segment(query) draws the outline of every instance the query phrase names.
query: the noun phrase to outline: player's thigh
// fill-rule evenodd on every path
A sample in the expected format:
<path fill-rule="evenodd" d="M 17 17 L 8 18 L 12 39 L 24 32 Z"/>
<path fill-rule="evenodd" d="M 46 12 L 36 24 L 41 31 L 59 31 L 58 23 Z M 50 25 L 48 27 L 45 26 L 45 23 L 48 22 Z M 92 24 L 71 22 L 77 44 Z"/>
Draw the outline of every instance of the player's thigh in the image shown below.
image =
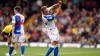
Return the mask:
<path fill-rule="evenodd" d="M 9 39 L 7 41 L 9 46 L 11 43 L 11 38 L 7 38 Z"/>
<path fill-rule="evenodd" d="M 19 36 L 21 35 L 17 34 L 14 34 L 14 36 L 12 42 L 18 42 Z"/>
<path fill-rule="evenodd" d="M 57 30 L 58 29 L 53 29 L 53 31 L 50 31 L 50 34 L 48 34 L 51 41 L 51 42 L 56 41 L 60 40 L 59 39 L 59 34 Z M 49 32 L 48 31 L 48 33 L 49 33 Z"/>
<path fill-rule="evenodd" d="M 2 37 L 7 38 L 8 38 L 9 33 L 2 32 L 1 35 Z"/>
<path fill-rule="evenodd" d="M 10 32 L 8 36 L 11 37 L 12 37 L 12 32 Z"/>
<path fill-rule="evenodd" d="M 24 35 L 25 34 L 21 34 L 19 37 L 19 38 L 18 42 L 22 43 L 25 42 Z"/>
<path fill-rule="evenodd" d="M 58 41 L 59 41 L 59 36 L 55 34 L 54 35 L 50 34 L 52 35 L 49 35 L 49 37 L 51 41 L 51 42 Z"/>

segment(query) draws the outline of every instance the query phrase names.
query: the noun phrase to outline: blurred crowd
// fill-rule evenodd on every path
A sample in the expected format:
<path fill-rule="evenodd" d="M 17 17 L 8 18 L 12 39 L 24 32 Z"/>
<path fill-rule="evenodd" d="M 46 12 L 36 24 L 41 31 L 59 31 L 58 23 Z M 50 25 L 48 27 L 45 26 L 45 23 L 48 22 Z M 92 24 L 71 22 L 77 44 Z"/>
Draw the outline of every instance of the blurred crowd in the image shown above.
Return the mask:
<path fill-rule="evenodd" d="M 61 9 L 58 15 L 55 19 L 56 24 L 58 28 L 60 36 L 59 38 L 60 38 L 59 42 L 62 43 L 74 43 L 91 44 L 99 44 L 100 42 L 100 7 L 98 2 L 100 1 L 98 0 L 63 0 L 62 8 Z M 26 42 L 42 42 L 49 43 L 50 41 L 50 40 L 47 34 L 45 24 L 43 24 L 43 22 L 41 18 L 40 6 L 41 7 L 43 5 L 49 6 L 55 3 L 57 3 L 57 1 L 56 0 L 52 0 L 52 3 L 50 3 L 50 1 L 46 4 L 47 1 L 41 0 L 37 0 L 32 3 L 32 0 L 31 2 L 31 6 L 30 4 L 25 2 L 25 3 L 21 5 L 23 9 L 22 12 L 22 13 L 25 17 L 26 18 L 28 18 L 32 13 L 32 16 L 35 15 L 35 19 L 32 24 L 32 26 L 28 26 L 25 31 L 25 36 Z M 0 5 L 0 33 L 2 29 L 11 22 L 11 17 L 13 16 L 12 7 L 14 6 L 11 7 L 6 4 L 4 7 L 1 3 Z M 26 19 L 27 22 L 28 19 Z M 24 0 L 27 1 L 29 0 Z M 26 4 L 28 5 L 25 5 Z"/>

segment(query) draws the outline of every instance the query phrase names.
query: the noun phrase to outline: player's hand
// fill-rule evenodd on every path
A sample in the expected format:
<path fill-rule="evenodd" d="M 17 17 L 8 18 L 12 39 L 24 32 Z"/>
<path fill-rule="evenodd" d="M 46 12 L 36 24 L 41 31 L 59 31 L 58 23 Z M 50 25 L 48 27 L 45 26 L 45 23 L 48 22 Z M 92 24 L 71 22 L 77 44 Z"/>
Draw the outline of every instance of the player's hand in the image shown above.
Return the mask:
<path fill-rule="evenodd" d="M 15 42 L 15 40 L 12 36 L 11 41 L 14 42 Z"/>
<path fill-rule="evenodd" d="M 59 4 L 62 4 L 62 1 L 59 1 Z"/>

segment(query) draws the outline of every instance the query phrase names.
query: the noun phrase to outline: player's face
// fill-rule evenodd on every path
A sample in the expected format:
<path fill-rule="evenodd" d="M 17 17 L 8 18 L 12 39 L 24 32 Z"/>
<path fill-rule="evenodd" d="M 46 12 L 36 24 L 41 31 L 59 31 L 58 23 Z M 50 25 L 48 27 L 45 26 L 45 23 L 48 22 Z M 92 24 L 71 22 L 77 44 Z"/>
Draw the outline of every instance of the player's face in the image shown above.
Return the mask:
<path fill-rule="evenodd" d="M 48 13 L 48 12 L 47 8 L 43 10 L 43 12 L 46 16 Z"/>
<path fill-rule="evenodd" d="M 14 13 L 16 14 L 17 12 L 18 11 L 14 9 Z"/>

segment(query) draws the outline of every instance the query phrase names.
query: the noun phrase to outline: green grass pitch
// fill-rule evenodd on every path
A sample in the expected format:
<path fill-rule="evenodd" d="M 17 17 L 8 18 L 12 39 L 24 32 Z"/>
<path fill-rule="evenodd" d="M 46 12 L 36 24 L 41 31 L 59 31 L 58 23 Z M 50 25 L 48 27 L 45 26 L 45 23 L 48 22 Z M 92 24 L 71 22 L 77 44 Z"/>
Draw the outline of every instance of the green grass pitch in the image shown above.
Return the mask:
<path fill-rule="evenodd" d="M 60 48 L 59 51 L 59 56 L 100 56 L 100 49 L 92 48 L 94 49 L 90 48 L 91 49 L 87 48 Z M 37 48 L 33 47 L 26 47 L 25 52 L 25 56 L 45 56 L 45 54 L 48 48 L 44 48 L 36 47 Z M 0 56 L 5 56 L 5 52 L 6 54 L 7 52 L 9 48 L 9 47 L 4 46 L 0 46 Z M 16 56 L 20 56 L 20 47 L 17 51 L 17 55 L 13 55 Z M 49 56 L 53 56 L 53 51 L 52 54 Z"/>

